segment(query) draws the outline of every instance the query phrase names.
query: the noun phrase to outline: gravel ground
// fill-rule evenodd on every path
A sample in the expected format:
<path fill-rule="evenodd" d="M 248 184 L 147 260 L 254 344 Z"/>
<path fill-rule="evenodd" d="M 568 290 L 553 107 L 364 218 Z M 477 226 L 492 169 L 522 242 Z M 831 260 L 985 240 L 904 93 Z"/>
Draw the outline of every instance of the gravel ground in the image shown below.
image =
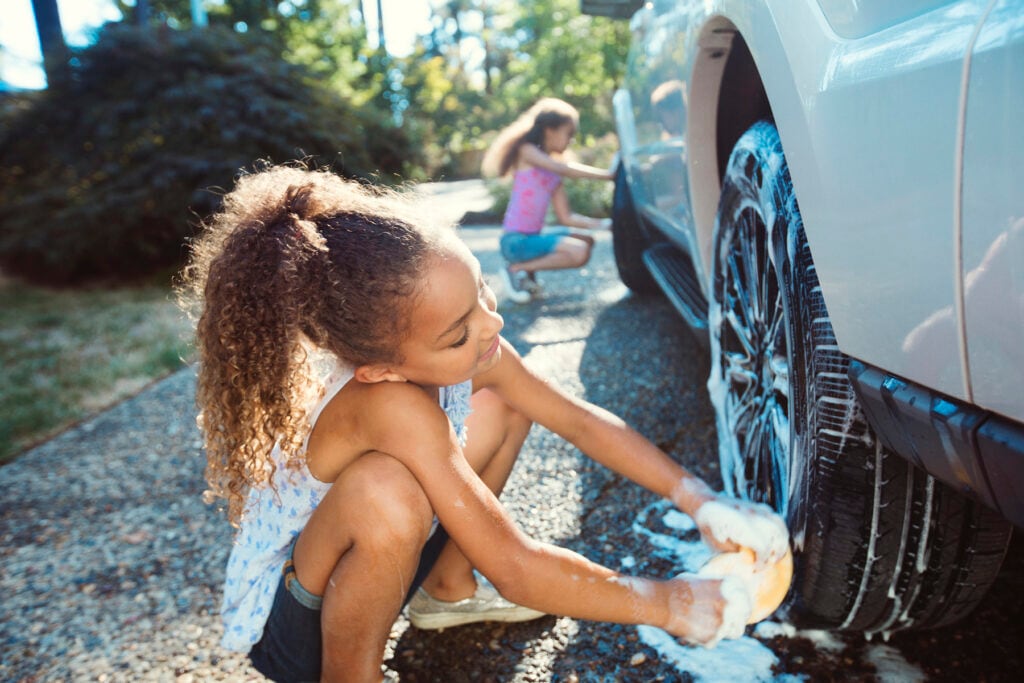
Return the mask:
<path fill-rule="evenodd" d="M 29 452 L 0 470 L 0 681 L 263 681 L 241 655 L 219 649 L 218 597 L 232 532 L 221 514 L 201 502 L 203 458 L 194 418 L 194 373 L 188 368 Z M 1021 599 L 1024 571 L 1018 547 L 992 598 L 961 630 L 895 638 L 889 645 L 794 631 L 784 625 L 738 642 L 777 659 L 765 667 L 726 672 L 726 658 L 744 660 L 739 650 L 726 650 L 699 676 L 693 666 L 661 655 L 639 629 L 553 617 L 516 625 L 473 625 L 437 633 L 414 630 L 403 617 L 395 624 L 385 661 L 389 681 L 517 681 L 856 680 L 1014 680 L 1021 669 Z M 616 278 L 607 236 L 601 236 L 592 264 L 582 272 L 546 276 L 547 296 L 532 304 L 503 306 L 507 337 L 526 359 L 562 387 L 616 412 L 688 467 L 716 484 L 714 418 L 705 395 L 706 353 L 692 339 L 664 301 L 631 298 Z M 528 534 L 570 547 L 608 565 L 637 574 L 663 576 L 678 569 L 636 532 L 640 511 L 662 512 L 652 496 L 585 459 L 578 451 L 540 427 L 534 427 L 502 499 Z M 497 272 L 497 229 L 477 226 L 462 233 L 489 273 Z M 658 515 L 650 515 L 651 532 L 666 532 Z"/>

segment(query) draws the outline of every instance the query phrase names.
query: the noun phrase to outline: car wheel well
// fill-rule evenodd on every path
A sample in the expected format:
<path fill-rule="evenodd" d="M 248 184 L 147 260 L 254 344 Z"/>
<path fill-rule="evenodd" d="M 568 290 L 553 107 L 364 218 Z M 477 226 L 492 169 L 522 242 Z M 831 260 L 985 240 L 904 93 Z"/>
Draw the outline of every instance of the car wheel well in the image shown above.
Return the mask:
<path fill-rule="evenodd" d="M 701 261 L 710 263 L 714 226 L 723 180 L 731 151 L 744 132 L 759 120 L 775 121 L 762 79 L 746 42 L 736 26 L 723 17 L 715 17 L 705 26 L 699 39 L 701 47 L 695 62 L 688 108 L 688 123 L 687 133 L 693 210 Z"/>
<path fill-rule="evenodd" d="M 756 65 L 743 37 L 736 32 L 722 75 L 716 117 L 716 144 L 719 182 L 723 179 L 730 155 L 740 137 L 758 120 L 774 120 L 765 89 Z"/>

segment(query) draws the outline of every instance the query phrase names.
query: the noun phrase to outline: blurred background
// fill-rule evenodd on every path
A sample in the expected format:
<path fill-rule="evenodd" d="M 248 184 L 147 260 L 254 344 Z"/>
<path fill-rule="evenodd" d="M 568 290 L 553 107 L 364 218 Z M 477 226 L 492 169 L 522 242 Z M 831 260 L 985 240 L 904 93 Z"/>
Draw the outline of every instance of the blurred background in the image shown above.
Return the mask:
<path fill-rule="evenodd" d="M 186 255 L 188 240 L 240 171 L 263 159 L 278 163 L 298 159 L 370 182 L 393 184 L 478 178 L 480 158 L 495 133 L 541 96 L 560 96 L 582 112 L 574 151 L 581 161 L 607 166 L 616 148 L 610 99 L 626 60 L 628 23 L 581 15 L 576 0 L 5 0 L 0 22 L 0 308 L 0 463 L 68 425 L 131 394 L 190 361 L 190 328 L 173 301 L 172 282 Z M 604 216 L 612 188 L 583 182 L 567 185 L 575 211 Z M 496 181 L 488 186 L 495 200 L 492 216 L 502 212 L 508 189 Z"/>

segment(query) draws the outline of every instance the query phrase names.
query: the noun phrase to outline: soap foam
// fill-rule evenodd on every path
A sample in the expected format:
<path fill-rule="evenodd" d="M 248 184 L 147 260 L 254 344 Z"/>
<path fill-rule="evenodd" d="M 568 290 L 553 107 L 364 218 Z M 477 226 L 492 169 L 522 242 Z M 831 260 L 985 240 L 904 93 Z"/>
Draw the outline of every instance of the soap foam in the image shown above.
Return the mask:
<path fill-rule="evenodd" d="M 759 562 L 782 557 L 788 547 L 788 531 L 780 518 L 773 514 L 769 507 L 761 503 L 737 502 L 742 509 L 718 500 L 713 500 L 703 504 L 696 512 L 695 519 L 698 526 L 708 529 L 715 538 L 721 541 L 730 541 L 753 550 Z"/>
<path fill-rule="evenodd" d="M 752 599 L 749 591 L 743 580 L 737 577 L 729 576 L 722 579 L 720 587 L 720 591 L 725 603 L 723 611 L 721 624 L 713 639 L 707 646 L 713 646 L 723 639 L 734 639 L 743 636 L 752 607 Z"/>

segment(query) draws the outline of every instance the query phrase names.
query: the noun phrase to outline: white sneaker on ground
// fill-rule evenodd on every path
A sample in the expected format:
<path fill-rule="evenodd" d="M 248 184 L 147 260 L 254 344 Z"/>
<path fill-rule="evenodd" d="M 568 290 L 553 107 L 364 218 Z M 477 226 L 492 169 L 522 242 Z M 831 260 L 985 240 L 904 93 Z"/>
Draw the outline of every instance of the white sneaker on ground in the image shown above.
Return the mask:
<path fill-rule="evenodd" d="M 530 301 L 531 295 L 527 288 L 526 281 L 527 277 L 524 271 L 511 272 L 508 265 L 501 268 L 500 273 L 504 287 L 505 297 L 516 303 L 524 303 Z"/>
<path fill-rule="evenodd" d="M 525 285 L 526 289 L 530 292 L 531 296 L 536 297 L 540 295 L 543 291 L 543 287 L 542 284 L 537 277 L 536 273 L 532 271 L 526 272 Z"/>
<path fill-rule="evenodd" d="M 495 588 L 481 576 L 477 574 L 477 590 L 473 596 L 454 602 L 441 601 L 430 596 L 422 587 L 418 588 L 408 605 L 408 617 L 413 626 L 420 629 L 435 630 L 472 623 L 488 621 L 513 622 L 529 621 L 544 616 L 545 613 L 512 603 L 502 598 Z"/>

